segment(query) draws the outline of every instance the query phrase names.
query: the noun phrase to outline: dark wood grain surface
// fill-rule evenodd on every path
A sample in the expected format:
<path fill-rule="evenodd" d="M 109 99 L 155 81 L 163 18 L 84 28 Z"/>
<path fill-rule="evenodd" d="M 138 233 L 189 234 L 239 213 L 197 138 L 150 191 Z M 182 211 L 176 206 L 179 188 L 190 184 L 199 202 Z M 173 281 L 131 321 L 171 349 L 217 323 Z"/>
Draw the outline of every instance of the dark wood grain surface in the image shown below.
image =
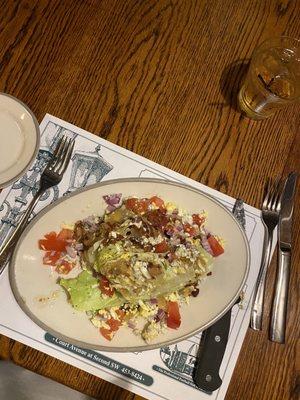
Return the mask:
<path fill-rule="evenodd" d="M 262 190 L 266 178 L 284 175 L 292 170 L 300 171 L 300 154 L 299 105 L 295 105 L 262 122 L 251 121 L 238 113 L 236 96 L 247 67 L 247 63 L 255 46 L 265 38 L 280 35 L 300 36 L 300 1 L 296 0 L 103 0 L 34 0 L 30 1 L 0 1 L 0 91 L 14 95 L 27 104 L 40 120 L 48 112 L 196 180 L 235 197 L 240 196 L 249 204 L 260 207 Z M 248 399 L 269 400 L 300 399 L 299 282 L 300 236 L 299 228 L 300 212 L 298 191 L 295 216 L 293 266 L 291 277 L 287 340 L 285 346 L 268 342 L 267 331 L 276 264 L 275 256 L 268 276 L 267 295 L 263 332 L 248 331 L 225 400 Z M 140 397 L 6 337 L 0 338 L 0 357 L 51 378 L 99 399 L 139 400 Z"/>

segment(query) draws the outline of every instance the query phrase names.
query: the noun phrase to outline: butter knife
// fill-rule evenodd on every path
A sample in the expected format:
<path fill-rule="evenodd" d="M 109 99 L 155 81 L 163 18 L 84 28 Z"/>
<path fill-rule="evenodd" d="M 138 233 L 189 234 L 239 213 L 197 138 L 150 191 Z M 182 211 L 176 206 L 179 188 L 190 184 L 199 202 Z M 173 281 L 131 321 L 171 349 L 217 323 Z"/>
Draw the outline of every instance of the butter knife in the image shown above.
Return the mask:
<path fill-rule="evenodd" d="M 222 385 L 222 380 L 219 375 L 219 371 L 227 345 L 230 328 L 231 316 L 231 308 L 226 314 L 210 327 L 203 332 L 202 335 L 196 362 L 193 375 L 194 382 L 199 388 L 207 392 L 212 392 L 218 389 Z M 244 204 L 241 199 L 237 199 L 233 208 L 232 212 L 245 231 L 245 219 Z M 240 298 L 238 298 L 235 304 L 240 303 Z"/>
<path fill-rule="evenodd" d="M 285 184 L 281 201 L 281 208 L 279 220 L 278 239 L 279 244 L 278 249 L 278 261 L 276 283 L 272 309 L 270 328 L 269 337 L 272 342 L 284 343 L 285 341 L 286 318 L 288 297 L 289 280 L 291 261 L 292 239 L 292 222 L 294 203 L 294 197 L 296 188 L 297 174 L 293 171 L 288 177 Z"/>

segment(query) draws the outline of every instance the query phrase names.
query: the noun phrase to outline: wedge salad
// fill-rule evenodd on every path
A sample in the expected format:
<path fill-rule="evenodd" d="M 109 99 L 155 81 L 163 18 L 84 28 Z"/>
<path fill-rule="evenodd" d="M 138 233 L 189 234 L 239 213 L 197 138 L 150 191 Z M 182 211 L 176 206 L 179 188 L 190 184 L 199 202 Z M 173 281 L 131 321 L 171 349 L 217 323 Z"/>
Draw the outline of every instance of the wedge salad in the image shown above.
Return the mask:
<path fill-rule="evenodd" d="M 199 283 L 212 273 L 213 260 L 224 252 L 223 241 L 206 228 L 206 215 L 204 211 L 192 215 L 155 195 L 149 198 L 124 197 L 120 194 L 113 194 L 102 197 L 106 204 L 106 210 L 103 216 L 93 215 L 64 228 L 59 233 L 53 232 L 48 233 L 37 243 L 43 252 L 43 264 L 48 265 L 59 274 L 58 282 L 66 292 L 70 303 L 76 310 L 85 312 L 94 326 L 98 328 L 102 336 L 108 340 L 112 339 L 121 326 L 128 326 L 133 332 L 149 342 L 166 329 L 178 329 L 181 323 L 180 306 L 199 294 Z"/>

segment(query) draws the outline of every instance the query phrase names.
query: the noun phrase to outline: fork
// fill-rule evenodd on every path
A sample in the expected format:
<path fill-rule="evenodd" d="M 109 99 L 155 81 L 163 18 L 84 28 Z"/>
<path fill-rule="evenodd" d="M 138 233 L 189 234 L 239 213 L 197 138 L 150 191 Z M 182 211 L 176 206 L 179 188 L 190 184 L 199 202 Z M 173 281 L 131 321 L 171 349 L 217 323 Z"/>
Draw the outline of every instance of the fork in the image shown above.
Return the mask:
<path fill-rule="evenodd" d="M 262 322 L 264 299 L 265 283 L 267 270 L 270 263 L 273 236 L 273 232 L 279 221 L 279 217 L 281 206 L 281 195 L 282 187 L 280 179 L 276 179 L 272 184 L 271 180 L 268 181 L 262 207 L 262 220 L 265 232 L 262 259 L 257 282 L 254 295 L 254 299 L 251 312 L 250 326 L 255 330 L 262 330 Z"/>
<path fill-rule="evenodd" d="M 74 146 L 74 140 L 64 135 L 59 141 L 53 154 L 41 176 L 40 185 L 39 189 L 32 199 L 27 209 L 22 216 L 16 228 L 8 240 L 0 250 L 0 276 L 3 271 L 17 242 L 27 223 L 32 211 L 40 198 L 46 190 L 60 183 L 69 163 Z"/>

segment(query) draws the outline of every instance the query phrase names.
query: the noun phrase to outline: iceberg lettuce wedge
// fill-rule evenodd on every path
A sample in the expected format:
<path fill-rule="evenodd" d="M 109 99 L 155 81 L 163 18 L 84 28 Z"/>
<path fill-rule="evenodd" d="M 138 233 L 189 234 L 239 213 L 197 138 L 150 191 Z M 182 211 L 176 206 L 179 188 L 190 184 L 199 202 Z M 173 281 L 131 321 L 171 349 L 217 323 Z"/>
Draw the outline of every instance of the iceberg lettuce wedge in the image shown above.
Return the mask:
<path fill-rule="evenodd" d="M 74 308 L 80 311 L 94 311 L 105 308 L 110 307 L 114 307 L 122 305 L 126 300 L 118 293 L 116 291 L 112 297 L 103 296 L 99 288 L 99 281 L 88 271 L 82 271 L 76 278 L 66 279 L 60 279 L 59 283 L 68 293 L 70 297 L 70 302 Z"/>

